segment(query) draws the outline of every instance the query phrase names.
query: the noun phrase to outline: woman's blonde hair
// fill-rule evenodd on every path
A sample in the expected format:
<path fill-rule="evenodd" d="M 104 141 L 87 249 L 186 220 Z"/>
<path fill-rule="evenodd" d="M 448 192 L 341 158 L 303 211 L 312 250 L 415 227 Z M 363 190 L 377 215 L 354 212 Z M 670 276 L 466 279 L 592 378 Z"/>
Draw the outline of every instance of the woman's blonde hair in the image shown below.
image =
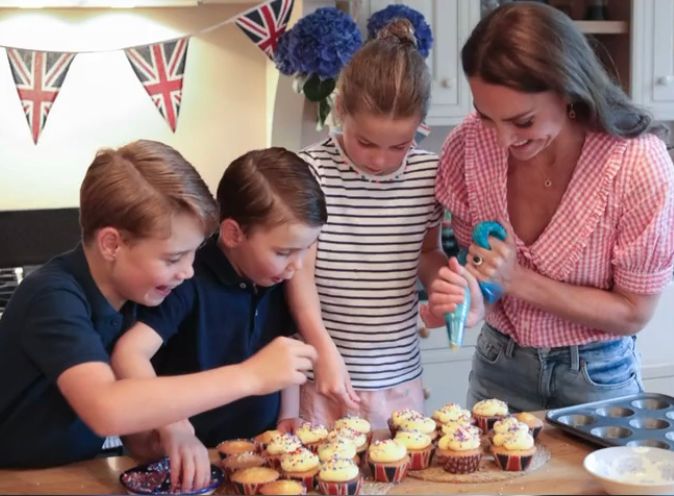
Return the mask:
<path fill-rule="evenodd" d="M 109 226 L 117 228 L 133 239 L 170 236 L 171 217 L 176 214 L 185 213 L 192 215 L 199 221 L 205 235 L 212 233 L 218 226 L 217 205 L 206 184 L 191 164 L 178 152 L 170 146 L 155 141 L 139 140 L 117 149 L 103 149 L 99 151 L 87 171 L 80 189 L 80 223 L 83 241 L 90 241 L 98 229 Z"/>
<path fill-rule="evenodd" d="M 431 88 L 431 78 L 424 59 L 416 47 L 416 41 L 411 23 L 406 19 L 392 20 L 377 33 L 377 37 L 369 41 L 357 51 L 341 72 L 337 85 L 337 95 L 338 114 L 353 115 L 362 112 L 395 118 L 404 118 L 418 115 L 421 119 L 425 118 L 429 107 Z"/>

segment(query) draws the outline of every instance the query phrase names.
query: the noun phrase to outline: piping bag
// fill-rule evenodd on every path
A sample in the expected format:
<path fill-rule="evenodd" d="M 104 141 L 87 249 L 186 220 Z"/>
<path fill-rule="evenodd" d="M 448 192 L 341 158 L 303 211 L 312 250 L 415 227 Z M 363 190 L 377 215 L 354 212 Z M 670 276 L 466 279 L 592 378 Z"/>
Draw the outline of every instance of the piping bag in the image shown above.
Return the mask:
<path fill-rule="evenodd" d="M 464 294 L 464 299 L 462 303 L 457 305 L 456 309 L 452 312 L 445 314 L 445 323 L 451 349 L 457 349 L 462 345 L 465 325 L 467 315 L 470 308 L 470 290 L 466 286 Z M 475 226 L 472 235 L 473 242 L 479 246 L 486 249 L 490 249 L 488 238 L 493 236 L 505 242 L 507 234 L 503 226 L 498 221 L 482 221 Z M 503 294 L 503 290 L 499 284 L 491 281 L 479 281 L 480 288 L 486 303 L 491 304 L 496 302 Z M 465 256 L 461 263 L 465 265 Z"/>

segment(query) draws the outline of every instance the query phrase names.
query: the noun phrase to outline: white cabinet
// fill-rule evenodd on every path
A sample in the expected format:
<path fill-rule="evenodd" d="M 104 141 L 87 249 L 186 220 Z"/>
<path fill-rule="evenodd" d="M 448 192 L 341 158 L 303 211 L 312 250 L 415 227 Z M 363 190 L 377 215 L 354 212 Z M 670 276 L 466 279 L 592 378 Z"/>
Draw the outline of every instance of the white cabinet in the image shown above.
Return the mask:
<path fill-rule="evenodd" d="M 432 77 L 432 97 L 427 122 L 431 125 L 451 125 L 459 123 L 472 109 L 470 91 L 461 66 L 460 55 L 461 48 L 480 17 L 480 0 L 371 0 L 362 2 L 352 2 L 351 12 L 359 24 L 363 27 L 371 14 L 393 3 L 402 3 L 422 13 L 431 27 L 434 39 L 433 48 L 427 60 Z"/>
<path fill-rule="evenodd" d="M 650 109 L 657 120 L 674 120 L 674 2 L 670 0 L 639 0 L 633 2 L 633 14 L 632 51 L 634 55 L 632 62 L 632 95 L 636 103 L 643 105 Z"/>

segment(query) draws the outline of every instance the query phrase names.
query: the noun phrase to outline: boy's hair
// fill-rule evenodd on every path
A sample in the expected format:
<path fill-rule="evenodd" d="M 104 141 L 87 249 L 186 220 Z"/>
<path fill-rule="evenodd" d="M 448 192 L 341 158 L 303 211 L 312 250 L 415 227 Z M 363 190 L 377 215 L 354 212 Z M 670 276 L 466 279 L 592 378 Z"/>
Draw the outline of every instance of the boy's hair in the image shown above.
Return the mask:
<path fill-rule="evenodd" d="M 80 223 L 83 241 L 90 241 L 98 229 L 110 226 L 125 232 L 131 240 L 157 236 L 170 237 L 170 222 L 173 215 L 183 213 L 192 214 L 200 223 L 206 236 L 217 228 L 217 205 L 205 183 L 191 164 L 178 152 L 170 146 L 155 141 L 139 140 L 117 149 L 103 149 L 98 151 L 84 178 L 80 190 Z"/>
<path fill-rule="evenodd" d="M 377 37 L 369 41 L 357 51 L 341 72 L 337 86 L 339 111 L 346 115 L 354 115 L 361 112 L 390 117 L 395 119 L 417 116 L 424 120 L 428 111 L 431 91 L 431 77 L 427 66 L 423 57 L 416 47 L 416 41 L 412 24 L 406 19 L 401 18 L 392 21 L 379 30 Z"/>
<path fill-rule="evenodd" d="M 220 208 L 220 221 L 229 218 L 234 219 L 245 233 L 258 226 L 271 227 L 290 222 L 295 222 L 314 227 L 323 225 L 327 220 L 327 210 L 324 195 L 308 164 L 296 154 L 281 147 L 274 147 L 266 149 L 251 151 L 234 160 L 224 172 L 217 189 L 217 198 Z"/>
<path fill-rule="evenodd" d="M 503 5 L 493 11 L 479 22 L 463 47 L 461 53 L 463 69 L 467 77 L 479 77 L 487 83 L 505 86 L 518 91 L 529 93 L 552 91 L 568 99 L 579 121 L 587 125 L 591 130 L 604 132 L 614 136 L 635 137 L 652 129 L 652 119 L 649 113 L 633 104 L 618 85 L 608 75 L 584 36 L 575 26 L 568 16 L 554 7 L 534 2 L 517 2 Z"/>

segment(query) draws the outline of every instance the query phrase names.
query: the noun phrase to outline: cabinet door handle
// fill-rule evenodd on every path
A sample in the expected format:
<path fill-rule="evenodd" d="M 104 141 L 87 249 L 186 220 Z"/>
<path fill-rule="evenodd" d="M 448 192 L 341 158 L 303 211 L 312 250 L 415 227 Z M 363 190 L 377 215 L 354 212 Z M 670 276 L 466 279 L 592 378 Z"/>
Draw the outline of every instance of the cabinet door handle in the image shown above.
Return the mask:
<path fill-rule="evenodd" d="M 431 389 L 427 387 L 423 387 L 422 392 L 423 390 L 423 395 L 425 400 L 429 399 L 431 394 Z"/>
<path fill-rule="evenodd" d="M 440 86 L 446 89 L 451 89 L 454 85 L 454 78 L 442 78 L 440 82 Z"/>
<path fill-rule="evenodd" d="M 420 326 L 418 329 L 418 333 L 421 338 L 428 338 L 430 334 L 430 330 L 426 327 L 424 326 Z"/>
<path fill-rule="evenodd" d="M 674 75 L 665 75 L 667 76 L 662 76 L 657 79 L 657 84 L 661 86 L 669 86 L 673 84 L 674 84 Z"/>

